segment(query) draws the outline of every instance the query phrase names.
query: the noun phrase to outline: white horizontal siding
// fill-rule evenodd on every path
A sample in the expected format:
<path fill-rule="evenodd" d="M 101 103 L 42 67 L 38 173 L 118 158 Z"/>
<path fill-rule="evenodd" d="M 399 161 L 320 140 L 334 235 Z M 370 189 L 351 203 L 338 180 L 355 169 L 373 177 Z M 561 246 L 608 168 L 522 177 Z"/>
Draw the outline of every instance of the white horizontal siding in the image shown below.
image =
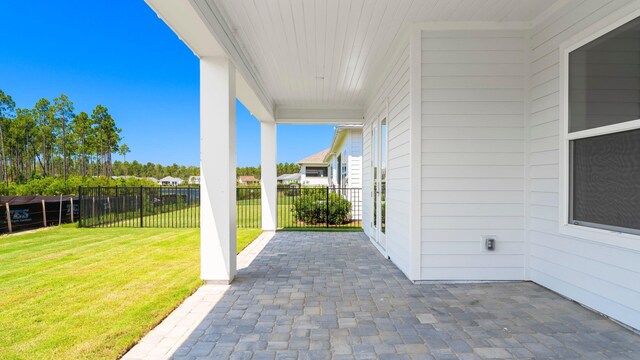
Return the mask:
<path fill-rule="evenodd" d="M 640 252 L 579 238 L 559 234 L 558 214 L 559 194 L 559 89 L 559 45 L 581 31 L 616 12 L 621 16 L 628 14 L 631 9 L 621 10 L 633 0 L 587 0 L 569 2 L 555 14 L 532 30 L 530 41 L 530 114 L 528 128 L 528 196 L 528 266 L 530 279 L 538 283 L 636 328 L 640 327 Z M 632 79 L 631 89 L 637 89 L 637 79 Z M 621 78 L 620 87 L 626 86 L 625 80 Z"/>
<path fill-rule="evenodd" d="M 381 111 L 383 117 L 387 116 L 385 112 L 388 103 L 388 148 L 386 214 L 386 242 L 384 246 L 389 257 L 405 274 L 409 275 L 410 263 L 410 236 L 409 231 L 410 203 L 409 179 L 410 175 L 409 148 L 410 135 L 409 130 L 410 116 L 409 103 L 410 99 L 409 68 L 409 40 L 405 39 L 402 48 L 389 72 L 385 74 L 382 83 L 365 110 L 366 115 L 362 138 L 363 154 L 363 169 L 362 173 L 363 179 L 364 214 L 363 226 L 368 234 L 372 237 L 371 222 L 372 201 L 371 194 L 372 173 L 371 168 L 371 153 L 372 149 L 371 138 L 372 122 L 377 121 Z"/>
<path fill-rule="evenodd" d="M 362 159 L 363 145 L 362 130 L 349 130 L 348 152 L 347 150 L 348 158 L 348 168 L 349 183 L 351 187 L 358 188 L 362 188 Z"/>
<path fill-rule="evenodd" d="M 519 31 L 423 31 L 422 51 L 422 242 L 421 275 L 423 280 L 499 280 L 522 279 L 524 275 L 524 149 L 525 49 L 524 33 Z M 497 235 L 496 252 L 484 252 L 481 235 Z"/>

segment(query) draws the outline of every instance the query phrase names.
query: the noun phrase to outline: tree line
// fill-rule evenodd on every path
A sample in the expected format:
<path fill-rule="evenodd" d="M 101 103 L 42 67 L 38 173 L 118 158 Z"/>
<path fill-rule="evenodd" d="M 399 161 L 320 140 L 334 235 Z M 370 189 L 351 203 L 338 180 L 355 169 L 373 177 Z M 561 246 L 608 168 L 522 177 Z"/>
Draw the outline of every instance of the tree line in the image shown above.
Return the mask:
<path fill-rule="evenodd" d="M 277 175 L 279 176 L 285 174 L 290 174 L 299 173 L 300 169 L 299 165 L 295 163 L 283 163 L 277 163 Z M 237 167 L 236 172 L 238 176 L 253 176 L 257 179 L 260 179 L 261 173 L 261 167 L 259 166 L 256 167 L 250 166 L 246 167 Z"/>
<path fill-rule="evenodd" d="M 113 176 L 125 176 L 148 177 L 152 177 L 158 179 L 167 176 L 179 177 L 186 181 L 191 176 L 197 176 L 200 174 L 200 170 L 198 166 L 189 166 L 174 164 L 166 166 L 149 162 L 145 164 L 143 164 L 135 160 L 131 161 L 121 161 L 117 160 L 113 162 L 112 172 Z"/>
<path fill-rule="evenodd" d="M 40 188 L 44 182 L 39 180 L 45 178 L 59 178 L 64 184 L 72 176 L 77 184 L 76 178 L 126 176 L 162 178 L 168 175 L 188 180 L 189 176 L 199 175 L 200 170 L 198 166 L 171 165 L 165 166 L 149 162 L 145 164 L 135 161 L 126 161 L 126 156 L 130 151 L 129 145 L 122 143 L 121 131 L 108 108 L 97 104 L 90 114 L 83 111 L 76 114 L 74 104 L 65 93 L 52 99 L 42 98 L 31 108 L 18 108 L 10 95 L 0 89 L 0 183 L 3 189 L 9 189 L 9 183 L 25 184 L 24 191 L 32 187 L 26 183 L 32 182 Z M 279 175 L 299 172 L 299 165 L 294 163 L 279 163 L 276 170 Z M 260 179 L 260 166 L 237 167 L 237 176 L 250 175 Z M 123 161 L 113 160 L 112 156 L 116 153 L 123 157 Z M 0 190 L 1 194 L 9 190 Z"/>
<path fill-rule="evenodd" d="M 69 175 L 90 176 L 112 176 L 112 154 L 117 152 L 125 156 L 130 150 L 127 145 L 121 143 L 121 129 L 117 127 L 116 122 L 105 106 L 97 105 L 90 113 L 82 112 L 76 114 L 73 102 L 64 93 L 53 99 L 42 98 L 31 108 L 18 108 L 10 95 L 0 89 L 0 179 L 7 185 L 11 182 L 21 182 L 40 176 L 62 177 L 65 182 Z"/>

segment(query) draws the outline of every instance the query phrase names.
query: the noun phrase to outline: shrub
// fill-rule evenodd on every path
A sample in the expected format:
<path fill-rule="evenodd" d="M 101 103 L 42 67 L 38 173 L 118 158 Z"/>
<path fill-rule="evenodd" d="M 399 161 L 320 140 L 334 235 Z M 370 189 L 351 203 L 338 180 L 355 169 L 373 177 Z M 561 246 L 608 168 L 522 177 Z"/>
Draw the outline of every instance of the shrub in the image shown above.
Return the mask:
<path fill-rule="evenodd" d="M 312 191 L 305 191 L 303 195 L 296 198 L 293 202 L 293 206 L 292 211 L 294 216 L 297 220 L 305 223 L 311 225 L 322 223 L 327 223 L 330 225 L 341 225 L 350 222 L 351 218 L 351 203 L 337 194 L 333 193 L 329 194 L 327 203 L 327 198 L 326 189 L 315 189 Z"/>
<path fill-rule="evenodd" d="M 258 187 L 254 186 L 238 186 L 237 188 L 236 195 L 236 199 L 237 201 L 242 200 L 252 200 L 261 199 L 261 189 L 258 185 Z"/>
<path fill-rule="evenodd" d="M 102 186 L 102 187 L 117 186 L 159 186 L 151 181 L 144 179 L 126 178 L 128 179 L 120 178 L 116 180 L 105 177 L 93 177 L 69 176 L 66 182 L 60 177 L 41 177 L 37 176 L 23 183 L 10 183 L 8 187 L 2 183 L 0 186 L 0 195 L 77 195 L 79 186 L 91 187 Z"/>

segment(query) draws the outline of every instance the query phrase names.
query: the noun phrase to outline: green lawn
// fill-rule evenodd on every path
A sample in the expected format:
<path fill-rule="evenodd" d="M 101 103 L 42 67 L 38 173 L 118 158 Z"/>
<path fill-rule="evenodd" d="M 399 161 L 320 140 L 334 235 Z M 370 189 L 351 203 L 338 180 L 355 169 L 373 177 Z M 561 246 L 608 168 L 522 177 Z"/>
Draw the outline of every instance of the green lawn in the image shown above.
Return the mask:
<path fill-rule="evenodd" d="M 199 286 L 199 229 L 162 229 L 136 228 L 80 229 L 71 224 L 62 227 L 31 233 L 0 237 L 0 359 L 68 359 L 75 358 L 98 359 L 115 359 L 121 355 Z M 261 232 L 256 229 L 238 229 L 238 252 Z"/>
<path fill-rule="evenodd" d="M 237 241 L 237 249 L 236 249 L 238 253 L 241 251 L 254 240 L 262 233 L 262 229 L 248 228 L 239 228 L 236 235 Z"/>

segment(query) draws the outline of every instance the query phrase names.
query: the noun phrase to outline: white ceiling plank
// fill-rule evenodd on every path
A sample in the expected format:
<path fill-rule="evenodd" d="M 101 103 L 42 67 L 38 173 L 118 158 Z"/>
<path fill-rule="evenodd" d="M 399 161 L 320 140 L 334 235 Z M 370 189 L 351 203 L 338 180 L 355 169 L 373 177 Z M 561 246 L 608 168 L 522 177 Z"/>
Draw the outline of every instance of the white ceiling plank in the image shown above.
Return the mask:
<path fill-rule="evenodd" d="M 308 64 L 309 88 L 308 98 L 310 99 L 308 105 L 313 107 L 317 98 L 316 88 L 318 83 L 317 76 L 318 73 L 317 68 L 316 54 L 317 50 L 317 43 L 316 26 L 317 28 L 315 13 L 316 12 L 315 5 L 315 0 L 303 0 L 302 3 L 304 25 L 307 49 L 306 54 L 306 63 Z"/>
<path fill-rule="evenodd" d="M 364 9 L 368 7 L 365 1 L 361 0 L 355 0 L 351 2 L 349 14 L 349 20 L 345 35 L 340 58 L 338 62 L 337 75 L 335 82 L 332 82 L 334 94 L 333 93 L 334 99 L 340 99 L 344 98 L 344 82 L 349 64 L 354 56 L 355 49 L 354 48 L 356 43 L 358 30 L 363 16 Z"/>
<path fill-rule="evenodd" d="M 328 93 L 330 86 L 330 82 L 333 65 L 332 67 L 335 52 L 336 42 L 336 35 L 338 31 L 339 10 L 340 4 L 339 0 L 328 0 L 326 3 L 326 23 L 325 50 L 323 64 L 323 70 L 322 91 L 320 95 L 320 103 L 326 104 L 328 97 Z"/>
<path fill-rule="evenodd" d="M 263 5 L 264 1 L 249 0 L 245 0 L 245 4 L 244 8 L 246 16 L 250 21 L 244 23 L 251 29 L 250 35 L 255 39 L 252 45 L 260 50 L 261 58 L 261 65 L 270 78 L 272 83 L 278 81 L 285 73 L 283 68 L 279 66 L 278 61 L 273 50 L 273 39 L 277 38 L 276 27 L 272 26 L 270 15 L 267 9 L 258 7 Z M 287 89 L 278 86 L 277 97 L 280 98 L 288 93 Z"/>
<path fill-rule="evenodd" d="M 306 20 L 304 16 L 304 1 L 290 0 L 291 13 L 293 14 L 293 20 L 295 35 L 298 60 L 300 64 L 302 75 L 297 80 L 303 84 L 302 92 L 298 96 L 297 102 L 302 102 L 308 107 L 308 102 L 311 97 L 311 72 L 309 67 L 308 54 L 308 39 L 306 35 Z"/>
<path fill-rule="evenodd" d="M 386 45 L 381 39 L 379 35 L 381 28 L 389 30 L 388 21 L 383 20 L 388 11 L 389 1 L 379 1 L 376 5 L 370 18 L 360 52 L 346 84 L 347 94 L 347 101 L 353 103 L 358 101 L 354 97 L 359 92 L 358 81 L 362 73 L 368 72 L 366 68 L 369 59 L 374 58 L 380 48 Z"/>
<path fill-rule="evenodd" d="M 314 100 L 315 106 L 320 106 L 322 103 L 322 97 L 324 82 L 323 78 L 325 71 L 324 67 L 326 58 L 323 55 L 327 53 L 326 48 L 327 21 L 326 2 L 322 1 L 314 0 L 315 12 L 316 38 L 316 57 L 317 61 L 316 66 L 316 77 Z"/>
<path fill-rule="evenodd" d="M 253 22 L 247 22 L 248 17 L 244 14 L 256 13 L 251 0 L 241 0 L 238 7 L 234 7 L 233 10 L 228 12 L 229 16 L 234 20 L 235 27 L 233 29 L 243 42 L 243 48 L 246 52 L 250 53 L 261 77 L 267 82 L 272 83 L 274 79 L 273 72 L 274 68 L 270 66 L 270 62 L 267 58 L 269 53 L 265 48 L 261 40 L 259 30 L 254 29 L 258 23 L 257 21 Z M 277 97 L 281 95 L 278 88 L 274 88 L 273 96 Z"/>
<path fill-rule="evenodd" d="M 361 108 L 370 98 L 372 88 L 377 85 L 383 72 L 387 71 L 390 58 L 397 55 L 406 39 L 407 29 L 416 23 L 439 24 L 450 23 L 452 28 L 464 23 L 499 25 L 513 23 L 523 24 L 518 30 L 540 16 L 558 0 L 206 0 L 217 4 L 223 9 L 239 48 L 250 60 L 251 70 L 267 89 L 276 107 L 325 109 L 338 108 Z"/>
<path fill-rule="evenodd" d="M 370 77 L 366 75 L 371 72 L 375 74 L 382 72 L 382 68 L 385 63 L 386 56 L 393 46 L 393 42 L 402 27 L 412 5 L 417 8 L 420 4 L 412 0 L 406 0 L 396 2 L 391 4 L 395 11 L 385 11 L 391 15 L 385 18 L 381 23 L 378 36 L 375 42 L 377 53 L 373 56 L 367 57 L 366 62 L 356 80 L 355 87 L 359 89 L 363 88 L 367 86 L 366 81 L 371 84 Z M 379 53 L 385 54 L 382 57 Z"/>
<path fill-rule="evenodd" d="M 287 34 L 281 14 L 278 3 L 273 1 L 268 2 L 259 0 L 261 14 L 268 14 L 269 22 L 264 21 L 264 27 L 263 32 L 269 34 L 271 40 L 266 43 L 270 46 L 275 60 L 275 65 L 279 70 L 277 83 L 281 85 L 282 90 L 284 94 L 289 94 L 298 90 L 293 82 L 288 81 L 288 77 L 294 73 L 295 65 L 293 57 L 286 57 L 282 54 L 287 54 L 289 50 L 289 46 Z M 287 96 L 284 96 L 275 100 L 281 102 Z"/>
<path fill-rule="evenodd" d="M 289 68 L 290 74 L 280 81 L 289 81 L 295 89 L 295 92 L 287 95 L 289 96 L 285 99 L 281 99 L 279 103 L 295 102 L 296 100 L 304 90 L 303 73 L 298 50 L 297 39 L 294 24 L 294 15 L 292 11 L 291 5 L 289 0 L 278 0 L 278 5 L 280 13 L 280 19 L 284 25 L 287 47 L 287 51 L 280 57 L 291 62 Z"/>
<path fill-rule="evenodd" d="M 351 14 L 358 5 L 349 0 L 340 0 L 340 9 L 338 13 L 339 18 L 334 43 L 335 54 L 332 60 L 329 81 L 327 82 L 325 77 L 328 88 L 328 97 L 326 103 L 330 107 L 336 100 L 336 85 L 340 73 L 340 69 L 345 50 L 345 45 L 347 41 L 347 35 L 352 23 L 351 18 Z"/>

